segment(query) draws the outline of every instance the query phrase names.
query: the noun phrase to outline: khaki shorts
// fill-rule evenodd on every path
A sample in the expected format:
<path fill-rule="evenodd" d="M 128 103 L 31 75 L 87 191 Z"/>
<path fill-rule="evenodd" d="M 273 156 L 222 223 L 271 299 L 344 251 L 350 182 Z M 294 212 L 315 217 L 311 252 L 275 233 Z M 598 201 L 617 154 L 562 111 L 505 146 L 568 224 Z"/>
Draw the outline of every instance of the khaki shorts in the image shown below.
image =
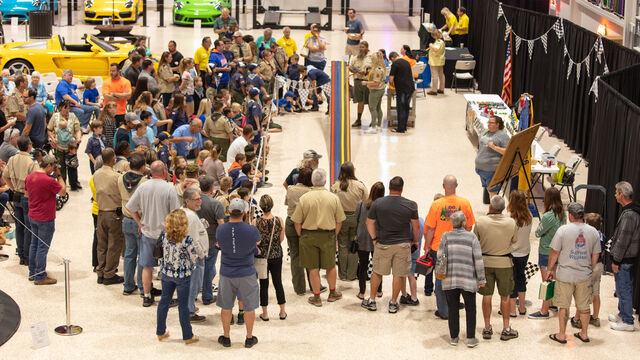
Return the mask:
<path fill-rule="evenodd" d="M 336 238 L 335 231 L 315 230 L 302 230 L 299 243 L 300 249 L 300 257 L 299 255 L 300 266 L 309 269 L 330 269 L 336 266 Z"/>
<path fill-rule="evenodd" d="M 389 275 L 392 271 L 394 276 L 401 277 L 410 275 L 411 265 L 411 243 L 406 243 L 387 245 L 377 243 L 374 248 L 373 261 L 373 272 L 374 272 L 380 275 Z"/>
<path fill-rule="evenodd" d="M 480 295 L 487 296 L 493 295 L 496 283 L 497 283 L 498 292 L 501 297 L 506 297 L 510 296 L 514 288 L 513 269 L 512 267 L 506 268 L 490 268 L 485 268 L 486 286 L 479 288 L 478 292 Z"/>
<path fill-rule="evenodd" d="M 591 280 L 581 282 L 571 283 L 556 281 L 554 291 L 554 295 L 553 300 L 554 304 L 560 308 L 570 308 L 572 296 L 575 300 L 575 305 L 578 310 L 589 310 L 592 299 L 592 293 Z"/>
<path fill-rule="evenodd" d="M 600 286 L 601 278 L 604 268 L 603 263 L 597 263 L 592 273 L 591 280 L 590 278 L 592 289 L 592 295 L 595 296 L 599 296 L 600 294 Z"/>
<path fill-rule="evenodd" d="M 349 56 L 357 56 L 359 52 L 359 44 L 352 45 L 348 44 L 346 44 L 345 49 L 345 54 Z"/>
<path fill-rule="evenodd" d="M 363 102 L 364 104 L 368 104 L 369 92 L 369 88 L 365 85 L 361 84 L 363 80 L 359 79 L 354 79 L 354 102 L 357 103 Z"/>

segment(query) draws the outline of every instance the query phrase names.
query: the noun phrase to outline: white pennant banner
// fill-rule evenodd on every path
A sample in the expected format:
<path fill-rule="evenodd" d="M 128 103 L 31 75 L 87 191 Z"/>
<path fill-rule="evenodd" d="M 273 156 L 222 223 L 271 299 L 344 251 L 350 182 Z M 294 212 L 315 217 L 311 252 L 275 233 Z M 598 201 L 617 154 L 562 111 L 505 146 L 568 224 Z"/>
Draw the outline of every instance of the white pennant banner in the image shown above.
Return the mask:
<path fill-rule="evenodd" d="M 596 45 L 597 47 L 597 59 L 600 64 L 601 62 L 601 57 L 604 51 L 602 40 L 603 39 L 599 38 Z"/>
<path fill-rule="evenodd" d="M 573 64 L 573 62 L 570 58 L 569 60 L 568 67 L 567 77 L 566 75 L 567 81 L 569 77 L 570 76 Z"/>
<path fill-rule="evenodd" d="M 588 77 L 590 77 L 590 56 L 589 55 L 585 61 L 584 61 L 586 72 Z"/>
<path fill-rule="evenodd" d="M 563 36 L 563 27 L 562 23 L 560 19 L 558 19 L 554 25 L 553 27 L 557 36 L 558 42 Z"/>
<path fill-rule="evenodd" d="M 511 30 L 511 26 L 509 25 L 506 26 L 505 35 L 505 40 L 506 42 L 508 37 Z"/>
<path fill-rule="evenodd" d="M 576 78 L 578 85 L 580 80 L 580 75 L 581 63 L 576 63 Z"/>
<path fill-rule="evenodd" d="M 532 55 L 534 46 L 535 40 L 529 40 L 527 41 L 528 45 L 528 49 L 529 57 L 530 61 L 532 59 Z"/>
<path fill-rule="evenodd" d="M 569 56 L 568 51 L 565 45 L 564 50 L 563 58 L 564 57 Z"/>
<path fill-rule="evenodd" d="M 540 38 L 542 42 L 544 49 L 545 55 L 547 52 L 547 32 L 540 37 Z"/>
<path fill-rule="evenodd" d="M 518 54 L 520 45 L 522 40 L 519 36 L 516 35 L 516 54 Z"/>
<path fill-rule="evenodd" d="M 595 97 L 595 102 L 599 101 L 598 100 L 598 80 L 600 77 L 601 76 L 596 76 L 592 84 L 590 89 L 589 94 L 593 93 Z"/>
<path fill-rule="evenodd" d="M 609 71 L 608 65 L 605 63 L 604 70 L 604 74 L 608 73 Z"/>
<path fill-rule="evenodd" d="M 497 20 L 501 19 L 499 18 L 505 15 L 504 14 L 504 13 L 500 3 L 499 2 L 498 11 Z"/>

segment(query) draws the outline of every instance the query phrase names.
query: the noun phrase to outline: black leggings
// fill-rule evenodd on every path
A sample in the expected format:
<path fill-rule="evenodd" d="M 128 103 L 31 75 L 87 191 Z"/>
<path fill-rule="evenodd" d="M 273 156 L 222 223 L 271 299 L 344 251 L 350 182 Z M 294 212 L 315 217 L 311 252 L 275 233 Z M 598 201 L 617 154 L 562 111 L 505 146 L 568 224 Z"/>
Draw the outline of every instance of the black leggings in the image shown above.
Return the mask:
<path fill-rule="evenodd" d="M 445 293 L 449 311 L 448 322 L 451 339 L 459 337 L 459 303 L 461 293 L 464 300 L 466 316 L 466 335 L 469 340 L 475 337 L 476 317 L 476 295 L 474 292 L 470 292 L 459 289 L 453 289 L 451 290 L 444 290 Z"/>
<path fill-rule="evenodd" d="M 286 303 L 281 274 L 282 270 L 282 258 L 268 260 L 267 275 L 271 274 L 271 277 L 274 288 L 275 288 L 277 301 L 279 305 Z M 266 279 L 259 279 L 260 291 L 260 306 L 267 306 L 268 304 L 269 277 Z"/>
<path fill-rule="evenodd" d="M 369 259 L 372 252 L 366 251 L 362 251 L 358 250 L 359 260 L 357 270 L 357 274 L 359 282 L 359 294 L 366 294 L 366 284 L 369 279 L 368 275 Z M 382 292 L 382 280 L 378 288 L 378 292 Z"/>

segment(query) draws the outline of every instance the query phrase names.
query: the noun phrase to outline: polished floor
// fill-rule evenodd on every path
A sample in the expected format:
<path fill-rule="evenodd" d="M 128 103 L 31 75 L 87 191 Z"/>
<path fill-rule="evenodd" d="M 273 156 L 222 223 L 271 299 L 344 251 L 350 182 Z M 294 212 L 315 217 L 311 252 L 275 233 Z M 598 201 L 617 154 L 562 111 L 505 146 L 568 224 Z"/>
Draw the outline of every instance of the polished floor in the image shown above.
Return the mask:
<path fill-rule="evenodd" d="M 386 312 L 391 290 L 390 276 L 385 278 L 383 298 L 378 300 L 378 311 L 374 313 L 362 309 L 356 296 L 357 282 L 339 282 L 338 287 L 344 294 L 343 300 L 317 308 L 308 304 L 305 297 L 296 296 L 291 286 L 288 260 L 283 267 L 288 317 L 286 321 L 279 321 L 275 295 L 271 289 L 270 322 L 262 322 L 257 318 L 254 333 L 261 342 L 251 350 L 243 348 L 244 328 L 235 324 L 231 330 L 232 348 L 224 349 L 215 341 L 221 333 L 220 312 L 216 306 L 197 304 L 206 322 L 192 326 L 201 341 L 188 347 L 182 343 L 176 308 L 169 312 L 168 327 L 172 338 L 160 344 L 155 337 L 156 307 L 143 308 L 139 296 L 123 296 L 121 285 L 99 286 L 91 267 L 92 226 L 88 160 L 83 153 L 80 157 L 80 180 L 85 189 L 70 194 L 71 199 L 58 214 L 55 234 L 49 255 L 48 272 L 59 281 L 55 286 L 38 287 L 27 281 L 27 269 L 19 265 L 12 246 L 1 251 L 12 255 L 8 261 L 0 263 L 0 287 L 17 301 L 23 314 L 21 328 L 0 350 L 0 359 L 24 358 L 45 359 L 129 359 L 150 357 L 156 359 L 205 356 L 246 359 L 259 357 L 267 359 L 334 358 L 408 359 L 443 357 L 485 359 L 530 359 L 537 358 L 596 359 L 618 354 L 630 357 L 640 349 L 637 333 L 619 333 L 609 329 L 607 315 L 617 309 L 617 299 L 613 297 L 613 276 L 602 277 L 602 328 L 589 327 L 591 343 L 585 344 L 568 335 L 568 344 L 561 345 L 549 340 L 547 335 L 557 331 L 558 321 L 555 313 L 550 320 L 530 320 L 520 316 L 511 322 L 521 335 L 518 339 L 502 342 L 496 334 L 491 341 L 482 340 L 476 349 L 467 349 L 462 342 L 455 348 L 449 345 L 447 322 L 435 318 L 435 298 L 423 296 L 423 277 L 418 280 L 420 306 L 403 308 L 395 315 Z M 356 175 L 368 186 L 379 180 L 386 184 L 391 177 L 399 175 L 405 178 L 405 196 L 418 202 L 421 217 L 425 216 L 434 194 L 442 191 L 441 182 L 444 175 L 453 174 L 459 178 L 459 194 L 470 199 L 476 216 L 485 214 L 488 208 L 482 204 L 480 181 L 474 171 L 475 141 L 464 129 L 465 103 L 463 96 L 447 90 L 446 94 L 428 98 L 418 95 L 418 116 L 416 127 L 399 136 L 386 131 L 374 136 L 352 131 L 352 160 L 356 167 Z M 328 168 L 327 139 L 328 119 L 318 112 L 278 117 L 276 121 L 283 126 L 283 133 L 272 135 L 269 165 L 272 187 L 261 189 L 259 193 L 273 195 L 276 205 L 274 214 L 285 217 L 283 179 L 300 159 L 303 151 L 312 148 L 325 155 L 320 162 L 321 167 Z M 372 29 L 364 35 L 374 49 L 398 50 L 403 42 L 417 48 L 418 40 L 415 31 L 398 31 L 389 15 L 369 15 L 365 21 Z M 151 36 L 151 50 L 160 54 L 169 39 L 177 40 L 179 50 L 188 55 L 193 53 L 203 35 L 212 33 L 210 29 L 196 30 L 169 26 L 162 29 L 151 26 L 144 28 L 136 27 L 135 32 Z M 65 322 L 65 312 L 62 258 L 71 259 L 71 322 L 84 328 L 84 333 L 74 337 L 59 337 L 52 330 Z M 33 350 L 30 326 L 41 322 L 46 324 L 50 346 Z M 345 34 L 337 31 L 324 33 L 330 41 L 328 56 L 338 60 L 342 55 Z M 92 27 L 81 25 L 53 29 L 73 41 L 78 41 Z M 538 274 L 528 285 L 528 313 L 536 311 L 540 303 L 536 298 L 540 281 Z M 496 333 L 502 329 L 495 294 L 492 323 Z M 6 37 L 18 39 L 22 29 L 5 25 Z M 562 142 L 546 135 L 541 142 L 545 149 Z M 564 145 L 558 157 L 566 162 L 572 154 Z M 580 167 L 577 182 L 586 182 L 587 168 Z M 532 236 L 531 259 L 537 259 L 537 240 Z M 481 337 L 482 318 L 479 306 L 476 336 Z M 301 39 L 304 31 L 293 31 L 294 39 Z M 350 113 L 355 117 L 355 106 Z"/>

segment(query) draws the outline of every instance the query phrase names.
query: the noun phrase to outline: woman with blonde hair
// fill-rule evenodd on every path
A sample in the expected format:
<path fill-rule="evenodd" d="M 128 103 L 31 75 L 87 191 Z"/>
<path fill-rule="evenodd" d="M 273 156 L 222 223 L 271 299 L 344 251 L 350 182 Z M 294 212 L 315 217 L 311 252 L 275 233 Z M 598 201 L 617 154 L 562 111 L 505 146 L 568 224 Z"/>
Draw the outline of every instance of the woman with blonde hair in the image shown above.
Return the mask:
<path fill-rule="evenodd" d="M 152 94 L 148 91 L 143 91 L 140 95 L 136 100 L 134 105 L 133 110 L 136 114 L 140 118 L 142 111 L 148 111 L 151 115 L 152 118 L 151 127 L 154 133 L 154 136 L 157 136 L 158 132 L 158 127 L 171 124 L 173 120 L 159 120 L 156 115 L 152 108 L 153 98 Z"/>
<path fill-rule="evenodd" d="M 113 148 L 113 138 L 114 140 L 116 130 L 118 126 L 115 116 L 117 112 L 117 106 L 115 102 L 110 102 L 105 105 L 97 120 L 103 124 L 103 134 L 106 140 L 104 147 Z"/>
<path fill-rule="evenodd" d="M 208 98 L 204 98 L 199 101 L 200 102 L 197 113 L 196 114 L 196 118 L 200 118 L 201 119 L 203 124 L 205 123 L 206 119 L 210 118 L 212 114 L 212 108 L 210 100 Z"/>
<path fill-rule="evenodd" d="M 181 75 L 181 82 L 179 86 L 179 89 L 182 95 L 184 95 L 185 99 L 187 115 L 189 121 L 194 112 L 194 97 L 193 97 L 195 89 L 194 78 L 190 71 L 194 66 L 194 62 L 192 58 L 184 58 L 180 61 L 179 68 L 179 72 Z"/>
<path fill-rule="evenodd" d="M 450 35 L 455 34 L 455 29 L 457 25 L 457 19 L 455 15 L 446 7 L 442 7 L 441 13 L 445 18 L 446 24 L 438 30 L 443 31 L 446 29 Z"/>
<path fill-rule="evenodd" d="M 192 239 L 188 234 L 188 219 L 184 210 L 177 209 L 170 212 L 165 219 L 165 231 L 158 240 L 162 247 L 162 254 L 160 270 L 162 274 L 162 296 L 157 308 L 157 327 L 156 334 L 160 342 L 170 336 L 166 329 L 166 320 L 170 302 L 176 289 L 177 291 L 179 316 L 183 340 L 187 344 L 195 343 L 200 339 L 192 333 L 188 306 L 190 283 L 192 272 L 195 268 L 196 256 L 196 249 Z"/>
<path fill-rule="evenodd" d="M 518 311 L 521 316 L 526 314 L 525 300 L 526 290 L 526 282 L 525 269 L 529 258 L 530 248 L 530 234 L 532 226 L 532 215 L 528 207 L 525 193 L 521 191 L 517 190 L 511 193 L 507 210 L 509 211 L 511 217 L 515 220 L 517 227 L 517 242 L 512 245 L 513 276 L 514 280 L 514 290 L 510 297 L 511 307 L 511 317 L 516 317 L 516 297 L 519 301 Z"/>
<path fill-rule="evenodd" d="M 381 130 L 383 115 L 381 104 L 381 101 L 385 91 L 387 78 L 386 75 L 386 67 L 382 53 L 379 51 L 371 54 L 371 61 L 372 67 L 369 73 L 367 81 L 362 82 L 369 88 L 369 93 L 368 104 L 372 120 L 369 128 L 366 132 L 370 133 L 375 133 Z"/>
<path fill-rule="evenodd" d="M 428 61 L 431 73 L 431 90 L 426 94 L 432 95 L 436 95 L 439 93 L 444 93 L 445 83 L 444 67 L 445 61 L 445 44 L 442 38 L 442 33 L 437 29 L 430 33 L 432 37 L 435 41 L 429 45 L 429 56 Z"/>

